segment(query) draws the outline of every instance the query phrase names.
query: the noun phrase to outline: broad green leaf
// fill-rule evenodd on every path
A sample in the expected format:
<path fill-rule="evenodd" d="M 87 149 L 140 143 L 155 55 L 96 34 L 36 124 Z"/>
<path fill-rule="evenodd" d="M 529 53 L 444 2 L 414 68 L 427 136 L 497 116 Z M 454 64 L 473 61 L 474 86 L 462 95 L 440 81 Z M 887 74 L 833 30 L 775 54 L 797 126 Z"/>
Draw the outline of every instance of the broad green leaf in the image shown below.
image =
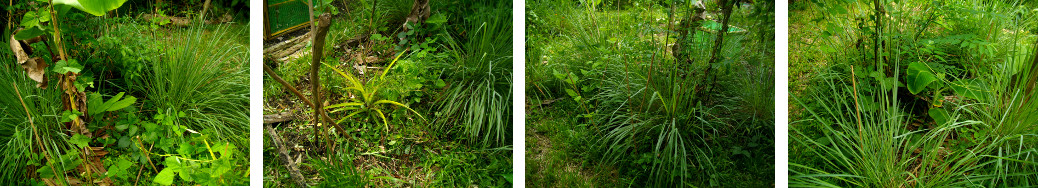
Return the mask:
<path fill-rule="evenodd" d="M 927 65 L 921 62 L 914 62 L 909 65 L 907 72 L 906 83 L 909 90 L 912 94 L 918 94 L 923 89 L 931 83 L 937 80 L 936 76 L 934 74 L 927 66 Z"/>
<path fill-rule="evenodd" d="M 167 169 L 164 169 L 156 175 L 153 181 L 154 182 L 159 184 L 162 185 L 168 186 L 172 184 L 175 177 L 174 175 L 175 175 L 174 171 L 169 168 L 165 168 Z"/>
<path fill-rule="evenodd" d="M 947 123 L 950 119 L 950 116 L 947 111 L 941 108 L 931 108 L 928 112 L 928 113 L 935 121 L 938 125 L 942 125 Z"/>
<path fill-rule="evenodd" d="M 38 27 L 27 27 L 29 28 L 20 31 L 14 35 L 15 40 L 25 40 L 40 36 L 46 34 L 46 31 L 43 30 Z"/>
<path fill-rule="evenodd" d="M 122 137 L 118 140 L 118 147 L 123 148 L 129 147 L 132 143 L 130 140 L 130 138 L 126 136 Z"/>
<path fill-rule="evenodd" d="M 36 12 L 34 11 L 28 11 L 30 12 L 26 12 L 23 16 L 20 24 L 22 27 L 29 28 L 37 26 L 39 24 L 39 20 Z M 21 40 L 25 40 L 23 39 L 18 39 Z"/>
<path fill-rule="evenodd" d="M 73 59 L 69 59 L 68 61 L 64 60 L 61 60 L 55 63 L 55 65 L 53 69 L 53 71 L 59 74 L 65 74 L 70 72 L 73 73 L 78 73 L 82 71 L 83 67 L 83 66 L 79 64 L 77 60 Z"/>
<path fill-rule="evenodd" d="M 974 79 L 965 79 L 963 80 L 958 80 L 951 83 L 951 86 L 955 93 L 964 97 L 973 99 L 977 100 L 981 100 L 985 96 L 987 84 L 982 81 Z"/>
<path fill-rule="evenodd" d="M 98 109 L 100 111 L 108 111 L 107 109 L 112 107 L 118 100 L 122 99 L 124 92 L 121 92 L 116 95 L 110 98 L 101 105 L 102 106 L 100 107 L 104 109 Z"/>
<path fill-rule="evenodd" d="M 124 99 L 116 102 L 110 106 L 105 110 L 108 111 L 114 111 L 122 109 L 127 107 L 135 103 L 137 99 L 132 96 L 128 96 Z M 124 93 L 120 92 L 119 94 L 120 96 Z"/>
<path fill-rule="evenodd" d="M 38 169 L 36 171 L 39 175 L 40 178 L 52 178 L 56 175 L 55 174 L 53 170 L 55 168 L 49 165 L 45 165 L 43 166 L 42 166 Z"/>
<path fill-rule="evenodd" d="M 426 19 L 426 23 L 435 24 L 441 24 L 447 22 L 447 21 L 446 17 L 442 14 L 435 14 Z"/>
<path fill-rule="evenodd" d="M 68 142 L 72 144 L 76 145 L 82 148 L 84 147 L 88 147 L 89 145 L 90 138 L 87 137 L 81 134 L 75 134 L 70 138 Z"/>
<path fill-rule="evenodd" d="M 434 81 L 434 84 L 435 88 L 442 88 L 446 86 L 445 81 L 442 79 L 438 79 Z"/>
<path fill-rule="evenodd" d="M 578 78 L 574 73 L 570 72 L 567 76 L 565 80 L 564 81 L 572 85 L 576 85 Z"/>
<path fill-rule="evenodd" d="M 102 97 L 100 94 L 96 93 L 91 93 L 88 97 L 87 103 L 88 109 L 88 114 L 92 115 L 101 112 L 102 106 L 103 102 Z"/>
<path fill-rule="evenodd" d="M 97 16 L 103 16 L 108 11 L 113 10 L 122 6 L 127 0 L 53 0 L 52 2 L 56 5 L 67 5 L 91 14 Z"/>
<path fill-rule="evenodd" d="M 573 90 L 571 89 L 565 89 L 565 91 L 568 95 L 572 97 L 576 97 L 580 95 L 579 94 Z"/>

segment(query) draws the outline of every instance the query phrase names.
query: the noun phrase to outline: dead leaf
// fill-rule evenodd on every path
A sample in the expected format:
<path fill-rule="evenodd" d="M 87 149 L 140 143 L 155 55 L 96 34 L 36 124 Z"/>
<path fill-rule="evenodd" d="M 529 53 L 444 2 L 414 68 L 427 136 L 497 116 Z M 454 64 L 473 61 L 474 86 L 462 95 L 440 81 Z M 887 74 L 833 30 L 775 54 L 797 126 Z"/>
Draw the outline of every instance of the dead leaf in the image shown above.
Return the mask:
<path fill-rule="evenodd" d="M 12 50 L 17 58 L 17 62 L 27 73 L 29 78 L 37 82 L 37 87 L 39 88 L 46 89 L 47 81 L 45 76 L 47 64 L 42 59 L 34 57 L 30 57 L 28 53 L 23 49 L 20 41 L 15 40 L 14 35 L 11 36 L 10 45 Z"/>
<path fill-rule="evenodd" d="M 46 89 L 47 83 L 46 75 L 46 71 L 47 65 L 43 59 L 39 58 L 31 58 L 30 60 L 21 65 L 24 70 L 28 72 L 28 77 L 33 80 L 37 82 L 37 87 L 42 89 Z"/>

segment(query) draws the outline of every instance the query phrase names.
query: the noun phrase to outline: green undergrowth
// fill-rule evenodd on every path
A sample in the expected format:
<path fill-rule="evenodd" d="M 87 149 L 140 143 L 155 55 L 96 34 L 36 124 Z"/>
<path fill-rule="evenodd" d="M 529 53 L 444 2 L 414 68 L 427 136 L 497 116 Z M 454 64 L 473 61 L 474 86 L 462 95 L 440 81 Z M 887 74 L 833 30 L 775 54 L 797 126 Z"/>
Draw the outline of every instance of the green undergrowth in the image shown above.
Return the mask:
<path fill-rule="evenodd" d="M 741 29 L 730 28 L 721 45 L 715 49 L 718 32 L 708 25 L 712 21 L 699 21 L 704 27 L 695 27 L 678 23 L 693 13 L 695 4 L 680 2 L 664 2 L 602 3 L 591 1 L 529 1 L 527 5 L 528 38 L 526 83 L 528 111 L 533 114 L 526 120 L 532 125 L 527 128 L 528 140 L 537 139 L 527 149 L 527 177 L 531 178 L 530 186 L 570 185 L 585 186 L 580 183 L 590 183 L 600 186 L 643 186 L 663 187 L 686 186 L 768 186 L 772 183 L 773 141 L 773 28 L 771 4 L 764 2 L 735 8 L 728 24 Z M 720 8 L 715 1 L 707 1 L 704 8 L 711 12 L 710 20 L 720 20 Z"/>
<path fill-rule="evenodd" d="M 508 2 L 488 1 L 430 1 L 431 15 L 423 24 L 402 22 L 413 2 L 404 0 L 349 2 L 348 7 L 358 7 L 347 12 L 333 1 L 317 10 L 333 15 L 319 72 L 326 111 L 336 124 L 343 127 L 344 132 L 324 126 L 314 130 L 312 116 L 313 110 L 268 75 L 264 77 L 265 113 L 295 112 L 300 119 L 272 126 L 283 139 L 297 145 L 291 155 L 302 159 L 298 165 L 309 186 L 325 187 L 346 186 L 403 187 L 508 187 L 512 186 L 511 101 L 511 10 Z M 309 98 L 313 87 L 309 77 L 313 47 L 308 44 L 301 53 L 287 61 L 265 60 L 275 73 Z M 271 187 L 296 186 L 267 134 L 264 144 L 265 174 L 264 185 Z M 366 38 L 357 46 L 343 45 L 356 38 Z"/>
<path fill-rule="evenodd" d="M 184 185 L 247 185 L 249 173 L 248 148 L 248 21 L 229 24 L 197 25 L 183 28 L 163 26 L 153 27 L 149 21 L 128 16 L 86 17 L 78 13 L 68 13 L 61 23 L 62 35 L 69 61 L 50 63 L 53 42 L 32 44 L 35 55 L 48 61 L 46 88 L 39 88 L 16 63 L 6 39 L 0 54 L 0 84 L 0 128 L 0 153 L 6 155 L 0 161 L 0 185 Z M 61 73 L 79 73 L 74 87 L 86 95 L 79 98 L 86 103 L 86 111 L 64 110 L 62 98 L 66 95 L 58 84 Z M 77 119 L 84 121 L 87 134 L 73 133 L 81 131 L 69 129 L 68 123 Z M 16 12 L 33 11 L 36 7 L 20 5 Z"/>
<path fill-rule="evenodd" d="M 1037 109 L 1035 83 L 1038 74 L 1035 26 L 1038 22 L 1033 1 L 982 1 L 962 0 L 950 2 L 928 1 L 902 1 L 799 2 L 791 5 L 792 34 L 802 39 L 791 42 L 790 182 L 792 187 L 838 186 L 867 187 L 1034 187 L 1038 181 L 1035 173 L 1038 117 L 1032 112 Z"/>

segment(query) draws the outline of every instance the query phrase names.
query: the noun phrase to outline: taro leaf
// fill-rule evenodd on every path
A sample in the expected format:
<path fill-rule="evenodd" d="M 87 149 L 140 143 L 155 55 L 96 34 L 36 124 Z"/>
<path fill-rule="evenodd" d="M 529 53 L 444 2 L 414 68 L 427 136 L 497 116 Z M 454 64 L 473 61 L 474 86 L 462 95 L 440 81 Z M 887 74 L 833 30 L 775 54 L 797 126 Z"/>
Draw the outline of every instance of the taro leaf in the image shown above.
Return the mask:
<path fill-rule="evenodd" d="M 23 27 L 28 28 L 37 26 L 39 23 L 39 19 L 37 19 L 37 15 L 35 11 L 29 11 L 24 14 L 21 21 L 20 25 Z"/>
<path fill-rule="evenodd" d="M 156 175 L 154 180 L 152 181 L 161 185 L 163 185 L 168 186 L 172 184 L 175 177 L 175 174 L 173 170 L 169 168 L 165 168 L 167 169 L 164 169 Z"/>
<path fill-rule="evenodd" d="M 108 11 L 118 8 L 124 4 L 128 0 L 53 0 L 52 2 L 56 5 L 67 5 L 91 14 L 97 16 L 103 16 Z"/>
<path fill-rule="evenodd" d="M 952 88 L 956 94 L 969 98 L 977 100 L 981 100 L 982 97 L 986 95 L 983 94 L 986 93 L 985 89 L 987 84 L 982 81 L 974 79 L 965 79 L 961 80 L 950 83 Z"/>
<path fill-rule="evenodd" d="M 27 27 L 29 28 L 18 31 L 14 36 L 14 40 L 26 40 L 40 36 L 41 36 L 47 33 L 47 32 L 43 30 L 38 27 Z"/>
<path fill-rule="evenodd" d="M 931 83 L 937 80 L 936 76 L 930 70 L 924 63 L 920 62 L 914 62 L 909 65 L 907 72 L 906 83 L 909 90 L 912 94 L 918 94 L 923 89 Z"/>
<path fill-rule="evenodd" d="M 931 108 L 928 112 L 928 113 L 935 121 L 938 125 L 942 125 L 947 123 L 950 119 L 950 116 L 947 111 L 941 108 Z"/>

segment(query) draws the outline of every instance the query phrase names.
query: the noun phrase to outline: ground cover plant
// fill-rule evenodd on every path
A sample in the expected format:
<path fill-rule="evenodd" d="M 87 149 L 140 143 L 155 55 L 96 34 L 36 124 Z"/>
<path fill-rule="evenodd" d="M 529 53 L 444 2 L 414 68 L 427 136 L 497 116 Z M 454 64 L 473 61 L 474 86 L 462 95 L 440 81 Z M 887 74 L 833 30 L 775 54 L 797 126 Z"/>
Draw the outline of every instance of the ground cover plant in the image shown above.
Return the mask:
<path fill-rule="evenodd" d="M 510 1 L 430 1 L 420 0 L 348 1 L 314 0 L 312 26 L 272 37 L 265 46 L 264 107 L 265 114 L 264 159 L 264 187 L 331 187 L 335 186 L 368 187 L 511 187 L 511 179 L 511 59 L 512 29 Z"/>
<path fill-rule="evenodd" d="M 3 46 L 0 51 L 0 125 L 0 185 L 240 185 L 248 185 L 248 58 L 247 15 L 247 5 L 233 6 L 225 2 L 167 1 L 181 9 L 181 13 L 169 13 L 169 17 L 200 21 L 184 25 L 160 24 L 146 17 L 154 12 L 168 9 L 150 4 L 110 1 L 73 0 L 55 1 L 9 1 L 4 6 Z M 225 19 L 203 19 L 200 15 L 238 15 Z"/>
<path fill-rule="evenodd" d="M 748 187 L 773 186 L 773 117 L 774 1 L 559 1 L 527 0 L 527 84 L 527 171 L 527 187 L 624 187 L 628 186 L 681 187 L 719 186 Z"/>
<path fill-rule="evenodd" d="M 944 1 L 873 1 L 800 1 L 790 4 L 790 71 L 790 187 L 1033 187 L 1038 185 L 1037 169 L 1038 119 L 1035 83 L 1038 78 L 1038 38 L 1035 34 L 1038 3 L 1027 1 L 984 1 L 966 0 Z"/>

